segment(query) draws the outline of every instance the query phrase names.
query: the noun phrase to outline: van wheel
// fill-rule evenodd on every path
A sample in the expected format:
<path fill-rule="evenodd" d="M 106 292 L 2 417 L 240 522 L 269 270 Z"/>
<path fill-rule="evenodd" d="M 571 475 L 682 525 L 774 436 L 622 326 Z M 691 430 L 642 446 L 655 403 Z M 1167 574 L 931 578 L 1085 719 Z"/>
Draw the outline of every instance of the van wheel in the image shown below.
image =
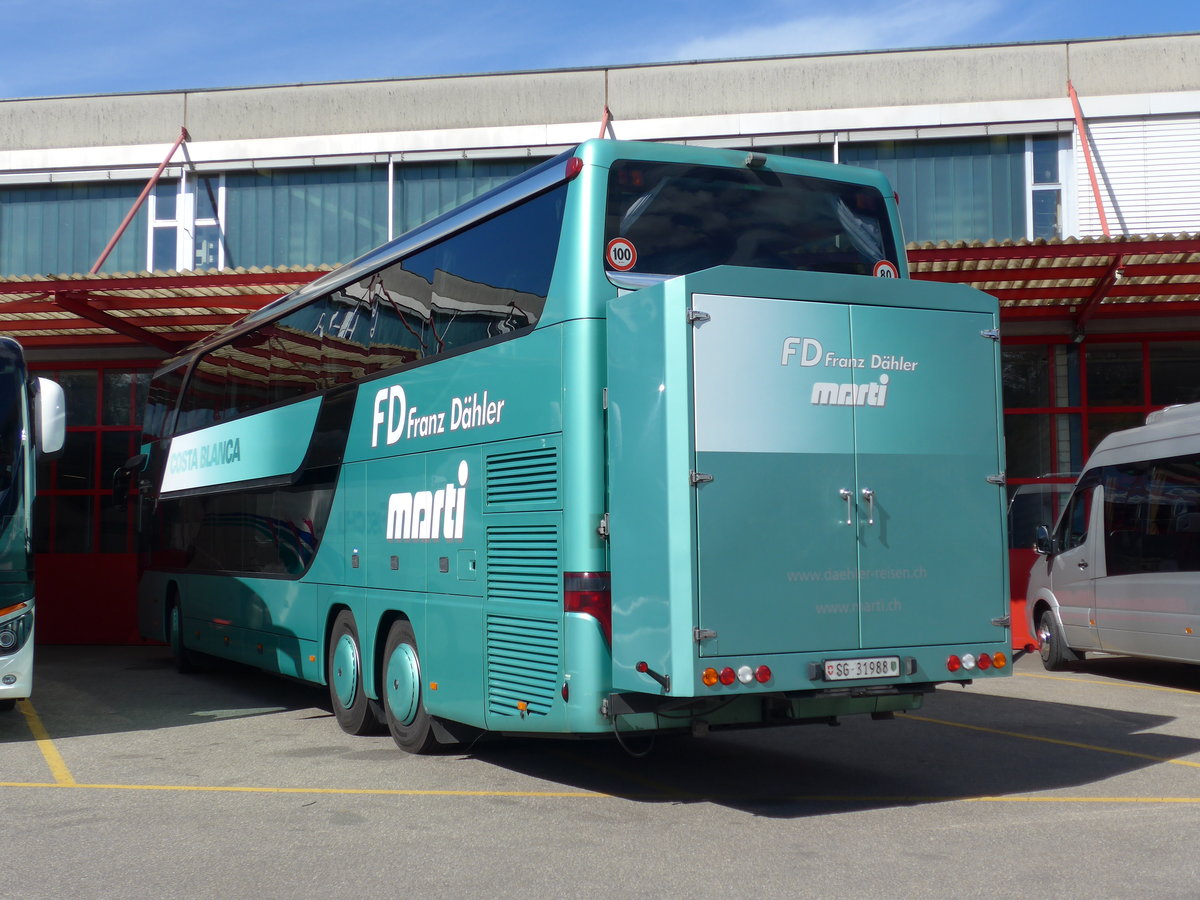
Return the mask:
<path fill-rule="evenodd" d="M 1052 671 L 1060 671 L 1068 668 L 1069 664 L 1080 661 L 1078 655 L 1067 646 L 1061 630 L 1052 611 L 1047 609 L 1042 612 L 1038 622 L 1037 636 L 1040 643 L 1040 655 L 1045 669 Z"/>
<path fill-rule="evenodd" d="M 16 703 L 16 699 L 12 698 L 7 698 L 0 701 L 0 712 L 7 712 L 15 709 Z"/>
<path fill-rule="evenodd" d="M 439 745 L 433 732 L 432 724 L 423 704 L 421 669 L 414 632 L 408 620 L 398 620 L 392 624 L 388 634 L 383 663 L 383 683 L 381 693 L 388 728 L 396 745 L 410 754 L 427 754 Z"/>
<path fill-rule="evenodd" d="M 382 730 L 382 721 L 377 703 L 366 696 L 359 637 L 353 614 L 348 610 L 341 610 L 336 617 L 330 634 L 327 656 L 327 677 L 331 706 L 340 727 L 348 734 L 356 735 L 379 734 Z"/>

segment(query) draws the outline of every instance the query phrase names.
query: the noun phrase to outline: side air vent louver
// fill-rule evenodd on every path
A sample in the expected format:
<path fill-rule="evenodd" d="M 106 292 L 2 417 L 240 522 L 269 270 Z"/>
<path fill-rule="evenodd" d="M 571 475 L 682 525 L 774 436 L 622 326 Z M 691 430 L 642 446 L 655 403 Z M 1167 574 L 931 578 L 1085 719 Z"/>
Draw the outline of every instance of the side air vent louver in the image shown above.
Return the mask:
<path fill-rule="evenodd" d="M 485 501 L 488 509 L 550 509 L 559 507 L 559 458 L 558 447 L 552 445 L 489 455 L 485 460 Z"/>
<path fill-rule="evenodd" d="M 562 603 L 562 580 L 559 561 L 559 533 L 556 525 L 495 525 L 487 528 L 487 592 L 489 600 L 520 600 Z"/>
<path fill-rule="evenodd" d="M 502 616 L 487 616 L 487 690 L 489 715 L 520 717 L 548 714 L 553 703 L 559 677 L 560 638 L 557 622 Z"/>

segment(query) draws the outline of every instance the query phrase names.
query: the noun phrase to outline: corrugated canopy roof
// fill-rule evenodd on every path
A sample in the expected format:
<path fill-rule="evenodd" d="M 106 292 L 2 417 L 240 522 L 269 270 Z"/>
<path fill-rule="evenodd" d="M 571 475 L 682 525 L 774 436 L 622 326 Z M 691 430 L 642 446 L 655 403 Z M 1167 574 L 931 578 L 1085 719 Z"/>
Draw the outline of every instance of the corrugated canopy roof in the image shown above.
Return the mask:
<path fill-rule="evenodd" d="M 1091 318 L 1200 314 L 1200 235 L 1167 235 L 1010 242 L 910 244 L 907 250 L 912 278 L 969 284 L 999 298 L 1003 320 L 1066 320 L 1081 330 Z M 35 348 L 149 344 L 171 353 L 331 270 L 330 265 L 208 271 L 12 277 L 0 279 L 0 330 Z"/>
<path fill-rule="evenodd" d="M 1131 236 L 1037 241 L 913 244 L 907 248 L 911 275 L 916 279 L 970 284 L 999 298 L 1005 321 L 1049 319 L 1071 320 L 1078 330 L 1092 317 L 1124 317 L 1200 313 L 1200 235 Z"/>
<path fill-rule="evenodd" d="M 30 347 L 65 347 L 149 344 L 170 352 L 201 338 L 330 271 L 332 266 L 317 266 L 103 274 L 76 274 L 52 276 L 16 276 L 0 279 L 0 330 Z"/>

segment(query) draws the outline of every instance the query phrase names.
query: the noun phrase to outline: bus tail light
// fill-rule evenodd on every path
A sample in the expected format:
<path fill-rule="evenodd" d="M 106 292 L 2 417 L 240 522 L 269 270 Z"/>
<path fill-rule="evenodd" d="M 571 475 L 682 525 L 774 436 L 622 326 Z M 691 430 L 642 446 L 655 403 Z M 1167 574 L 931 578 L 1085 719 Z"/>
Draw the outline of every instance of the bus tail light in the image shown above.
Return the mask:
<path fill-rule="evenodd" d="M 577 572 L 564 574 L 564 612 L 584 613 L 591 616 L 598 621 L 605 639 L 611 648 L 612 641 L 612 624 L 610 574 L 606 572 Z"/>

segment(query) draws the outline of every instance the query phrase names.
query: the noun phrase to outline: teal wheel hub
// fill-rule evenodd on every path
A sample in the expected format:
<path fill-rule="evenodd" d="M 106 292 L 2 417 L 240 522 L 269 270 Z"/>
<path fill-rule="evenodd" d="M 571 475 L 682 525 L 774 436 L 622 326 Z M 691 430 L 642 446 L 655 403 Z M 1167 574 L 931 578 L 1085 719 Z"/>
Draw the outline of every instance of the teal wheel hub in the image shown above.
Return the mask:
<path fill-rule="evenodd" d="M 357 695 L 359 683 L 360 661 L 356 641 L 348 634 L 342 634 L 334 649 L 332 671 L 330 675 L 335 695 L 344 708 L 349 709 L 353 704 Z"/>
<path fill-rule="evenodd" d="M 409 725 L 415 720 L 419 708 L 420 694 L 420 669 L 415 649 L 407 644 L 399 644 L 387 660 L 385 674 L 385 687 L 386 701 L 393 718 L 402 725 Z"/>

